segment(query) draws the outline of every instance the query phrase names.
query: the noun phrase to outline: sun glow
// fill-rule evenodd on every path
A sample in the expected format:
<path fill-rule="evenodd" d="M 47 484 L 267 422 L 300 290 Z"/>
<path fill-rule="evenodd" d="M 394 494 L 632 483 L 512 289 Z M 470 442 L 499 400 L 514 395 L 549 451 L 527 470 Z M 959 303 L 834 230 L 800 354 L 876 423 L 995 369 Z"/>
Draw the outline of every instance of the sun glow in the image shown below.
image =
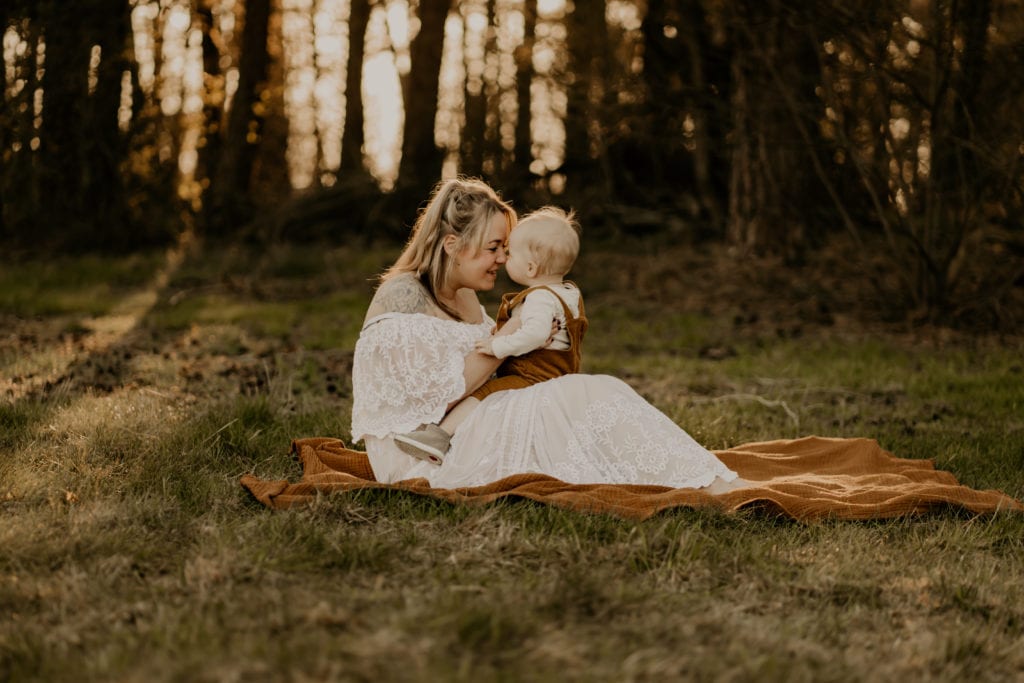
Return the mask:
<path fill-rule="evenodd" d="M 284 104 L 289 124 L 286 156 L 291 182 L 294 188 L 302 189 L 311 185 L 316 171 L 318 151 L 318 141 L 316 127 L 316 105 L 314 91 L 316 76 L 316 65 L 314 59 L 314 33 L 311 19 L 313 6 L 313 0 L 285 0 L 282 4 L 282 31 L 284 51 L 285 73 Z"/>
<path fill-rule="evenodd" d="M 215 73 L 204 73 L 204 30 L 197 20 L 191 0 L 131 0 L 132 43 L 138 69 L 122 72 L 118 126 L 129 132 L 140 95 L 144 108 L 155 109 L 171 123 L 156 130 L 158 159 L 165 161 L 177 156 L 182 198 L 198 207 L 203 179 L 196 180 L 207 133 L 202 130 L 211 107 L 229 109 L 239 81 L 237 42 L 244 19 L 243 4 L 235 0 L 211 0 L 209 6 L 213 24 L 211 38 L 218 53 Z M 276 30 L 271 39 L 283 70 L 284 89 L 281 95 L 287 127 L 286 159 L 290 186 L 296 189 L 335 183 L 340 161 L 346 101 L 345 85 L 348 56 L 349 0 L 279 0 Z M 465 95 L 483 95 L 487 100 L 488 138 L 497 142 L 497 157 L 514 150 L 518 107 L 515 52 L 524 41 L 523 0 L 467 0 L 455 6 L 446 21 L 435 130 L 436 142 L 446 152 L 445 175 L 457 173 L 465 118 Z M 408 0 L 373 2 L 367 29 L 362 78 L 366 167 L 386 189 L 397 180 L 404 118 L 402 79 L 410 70 L 410 46 L 420 27 Z M 565 65 L 565 0 L 539 0 L 534 43 L 530 56 L 536 72 L 531 80 L 531 114 L 532 170 L 542 174 L 562 164 L 566 95 L 556 76 Z M 2 35 L 4 66 L 2 86 L 9 100 L 21 100 L 36 128 L 42 123 L 43 91 L 23 92 L 43 75 L 46 49 L 42 41 L 29 39 L 20 26 L 11 24 Z M 96 90 L 106 55 L 97 44 L 91 48 L 88 75 L 89 92 Z M 630 3 L 614 0 L 608 9 L 625 25 L 634 21 Z M 26 51 L 35 49 L 34 74 L 25 73 Z M 501 159 L 485 159 L 485 171 L 494 171 Z"/>
<path fill-rule="evenodd" d="M 365 118 L 365 148 L 368 168 L 385 188 L 390 188 L 397 177 L 401 139 L 400 133 L 404 120 L 404 111 L 401 105 L 401 88 L 395 52 L 391 49 L 390 34 L 387 24 L 387 13 L 378 5 L 371 14 L 367 30 L 362 82 L 362 90 Z"/>

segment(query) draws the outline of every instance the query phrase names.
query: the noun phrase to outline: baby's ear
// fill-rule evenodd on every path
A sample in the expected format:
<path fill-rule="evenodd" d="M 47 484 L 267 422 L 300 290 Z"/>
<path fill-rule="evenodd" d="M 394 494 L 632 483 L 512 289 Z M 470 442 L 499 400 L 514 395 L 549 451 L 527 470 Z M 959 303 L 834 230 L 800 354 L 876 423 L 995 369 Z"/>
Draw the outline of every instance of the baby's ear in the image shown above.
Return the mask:
<path fill-rule="evenodd" d="M 533 278 L 537 276 L 539 272 L 539 267 L 537 263 L 530 260 L 527 265 L 526 272 L 528 277 Z"/>

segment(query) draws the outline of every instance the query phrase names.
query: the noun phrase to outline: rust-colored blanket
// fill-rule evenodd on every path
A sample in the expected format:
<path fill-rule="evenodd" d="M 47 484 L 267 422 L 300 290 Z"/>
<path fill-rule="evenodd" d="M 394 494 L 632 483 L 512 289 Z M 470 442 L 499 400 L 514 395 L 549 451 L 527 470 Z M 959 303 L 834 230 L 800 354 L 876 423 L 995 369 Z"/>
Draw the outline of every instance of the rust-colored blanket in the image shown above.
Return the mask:
<path fill-rule="evenodd" d="M 569 484 L 546 475 L 531 473 L 517 474 L 483 486 L 454 489 L 433 489 L 424 478 L 389 484 L 376 483 L 365 452 L 348 449 L 338 438 L 312 438 L 293 441 L 292 450 L 304 467 L 299 482 L 260 479 L 248 474 L 240 482 L 261 502 L 276 510 L 307 503 L 320 494 L 368 488 L 395 489 L 455 502 L 481 504 L 507 497 L 518 497 L 580 511 L 601 512 L 642 519 L 672 507 L 709 507 L 732 511 L 751 506 L 798 519 L 828 518 L 859 519 L 892 517 L 950 506 L 976 513 L 990 513 L 1002 510 L 1024 511 L 1024 504 L 998 491 L 973 489 L 959 484 L 954 475 L 934 468 L 932 461 L 895 458 L 874 440 L 861 438 L 845 439 L 813 437 L 752 443 L 715 453 L 728 466 L 753 485 L 714 496 L 700 490 L 647 485 Z"/>

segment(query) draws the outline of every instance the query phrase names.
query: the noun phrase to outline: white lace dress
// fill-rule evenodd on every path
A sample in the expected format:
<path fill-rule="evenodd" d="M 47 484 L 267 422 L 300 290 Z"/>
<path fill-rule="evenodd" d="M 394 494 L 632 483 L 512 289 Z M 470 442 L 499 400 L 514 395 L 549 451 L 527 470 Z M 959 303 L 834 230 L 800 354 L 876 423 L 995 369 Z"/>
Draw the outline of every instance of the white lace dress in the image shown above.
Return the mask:
<path fill-rule="evenodd" d="M 412 430 L 425 423 L 440 421 L 448 404 L 464 394 L 464 357 L 472 350 L 474 341 L 489 334 L 494 324 L 487 316 L 481 324 L 466 324 L 425 315 L 386 313 L 367 322 L 356 345 L 353 370 L 354 404 L 352 418 L 353 440 L 363 439 L 376 478 L 385 483 L 417 477 L 427 478 L 432 486 L 447 488 L 486 484 L 516 473 L 539 472 L 572 483 L 656 484 L 679 488 L 708 486 L 717 478 L 732 482 L 737 475 L 626 384 L 612 376 L 572 374 L 523 389 L 493 393 L 463 422 L 441 467 L 411 457 L 397 448 L 389 435 Z"/>

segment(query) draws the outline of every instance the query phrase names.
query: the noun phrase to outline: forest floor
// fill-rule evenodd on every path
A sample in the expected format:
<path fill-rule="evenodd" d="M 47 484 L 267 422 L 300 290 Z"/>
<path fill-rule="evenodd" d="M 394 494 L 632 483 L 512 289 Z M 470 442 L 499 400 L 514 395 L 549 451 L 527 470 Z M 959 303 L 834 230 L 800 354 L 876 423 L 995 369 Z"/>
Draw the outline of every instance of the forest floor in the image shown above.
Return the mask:
<path fill-rule="evenodd" d="M 0 681 L 617 680 L 900 681 L 1020 680 L 1024 673 L 1024 515 L 976 517 L 949 510 L 894 520 L 799 523 L 758 513 L 678 510 L 641 522 L 509 501 L 482 508 L 457 506 L 406 494 L 368 491 L 322 498 L 309 508 L 283 513 L 264 509 L 238 486 L 241 474 L 294 480 L 299 468 L 287 452 L 292 437 L 349 435 L 352 351 L 375 276 L 394 258 L 397 247 L 301 246 L 199 248 L 117 257 L 91 256 L 0 264 Z M 583 369 L 620 376 L 709 448 L 806 435 L 872 437 L 900 457 L 932 459 L 968 485 L 1024 497 L 1024 337 L 911 325 L 893 314 L 878 290 L 842 267 L 842 249 L 801 270 L 653 239 L 585 251 L 573 275 L 583 288 L 590 322 Z"/>

